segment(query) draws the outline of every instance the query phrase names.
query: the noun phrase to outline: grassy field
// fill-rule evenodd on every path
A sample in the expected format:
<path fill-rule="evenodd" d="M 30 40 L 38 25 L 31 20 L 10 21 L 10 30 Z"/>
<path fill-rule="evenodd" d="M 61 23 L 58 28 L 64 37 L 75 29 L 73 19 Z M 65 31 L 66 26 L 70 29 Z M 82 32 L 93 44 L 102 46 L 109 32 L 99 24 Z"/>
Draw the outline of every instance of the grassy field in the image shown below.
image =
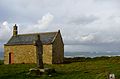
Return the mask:
<path fill-rule="evenodd" d="M 39 77 L 27 75 L 28 72 L 30 68 L 32 68 L 36 66 L 35 64 L 22 64 L 6 65 L 2 64 L 3 61 L 0 61 L 0 79 L 107 79 L 108 72 L 109 73 L 114 73 L 116 77 L 116 79 L 120 79 L 120 57 L 110 57 L 112 58 L 106 57 L 98 57 L 93 59 L 91 58 L 73 58 L 65 59 L 65 64 L 59 64 L 49 65 L 45 65 L 45 67 L 51 68 L 55 68 L 55 69 L 57 72 L 50 77 L 46 75 L 41 76 Z"/>

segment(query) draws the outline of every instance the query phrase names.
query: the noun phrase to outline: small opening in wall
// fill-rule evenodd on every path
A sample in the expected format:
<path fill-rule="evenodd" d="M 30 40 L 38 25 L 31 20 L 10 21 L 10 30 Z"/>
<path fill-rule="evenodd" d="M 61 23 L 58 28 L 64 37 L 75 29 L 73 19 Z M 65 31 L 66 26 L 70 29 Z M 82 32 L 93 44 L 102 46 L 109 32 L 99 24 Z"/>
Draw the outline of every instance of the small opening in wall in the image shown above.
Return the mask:
<path fill-rule="evenodd" d="M 12 52 L 10 52 L 9 55 L 9 64 L 13 64 L 14 62 L 14 56 Z"/>

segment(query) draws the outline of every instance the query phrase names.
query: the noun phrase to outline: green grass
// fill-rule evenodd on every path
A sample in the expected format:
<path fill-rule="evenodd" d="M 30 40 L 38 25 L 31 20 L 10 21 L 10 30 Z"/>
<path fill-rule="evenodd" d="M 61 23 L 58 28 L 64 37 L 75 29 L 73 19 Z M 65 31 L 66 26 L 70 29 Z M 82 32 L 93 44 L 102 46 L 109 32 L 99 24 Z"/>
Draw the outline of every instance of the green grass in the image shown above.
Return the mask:
<path fill-rule="evenodd" d="M 69 59 L 65 59 L 67 60 L 65 61 L 70 63 L 65 64 L 59 64 L 49 65 L 45 65 L 45 67 L 51 68 L 55 68 L 57 72 L 51 77 L 50 77 L 46 75 L 45 75 L 38 77 L 27 75 L 28 72 L 30 68 L 32 68 L 36 66 L 35 64 L 19 64 L 7 65 L 1 64 L 0 67 L 0 79 L 107 79 L 108 72 L 109 73 L 114 73 L 116 77 L 116 79 L 119 79 L 120 77 L 120 57 L 110 57 L 112 58 L 104 57 L 99 57 L 97 58 L 92 59 L 90 58 L 79 58 Z M 71 61 L 72 61 L 71 64 L 70 61 Z"/>

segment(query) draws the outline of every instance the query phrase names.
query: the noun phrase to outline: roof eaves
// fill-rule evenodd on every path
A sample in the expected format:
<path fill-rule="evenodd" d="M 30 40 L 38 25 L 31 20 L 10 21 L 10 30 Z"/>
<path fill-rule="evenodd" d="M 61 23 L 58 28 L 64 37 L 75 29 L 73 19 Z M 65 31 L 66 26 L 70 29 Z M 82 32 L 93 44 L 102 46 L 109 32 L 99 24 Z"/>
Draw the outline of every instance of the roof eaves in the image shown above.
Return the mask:
<path fill-rule="evenodd" d="M 32 44 L 4 44 L 4 46 L 10 46 L 21 45 L 34 45 Z"/>
<path fill-rule="evenodd" d="M 39 33 L 35 33 L 23 34 L 18 34 L 18 36 L 21 35 L 32 35 L 43 34 L 47 34 L 54 33 L 58 33 L 56 32 L 43 32 Z"/>
<path fill-rule="evenodd" d="M 4 46 L 10 46 L 21 45 L 34 45 L 32 44 L 4 44 Z M 45 43 L 47 44 L 42 44 L 45 45 L 49 45 L 53 43 Z"/>

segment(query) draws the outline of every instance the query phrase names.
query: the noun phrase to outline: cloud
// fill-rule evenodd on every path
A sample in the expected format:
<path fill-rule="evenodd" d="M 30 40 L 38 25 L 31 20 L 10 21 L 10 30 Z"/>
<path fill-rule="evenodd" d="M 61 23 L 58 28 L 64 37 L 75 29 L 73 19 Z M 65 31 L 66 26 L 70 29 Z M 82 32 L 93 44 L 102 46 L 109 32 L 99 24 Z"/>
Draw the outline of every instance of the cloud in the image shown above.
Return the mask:
<path fill-rule="evenodd" d="M 95 37 L 92 35 L 84 35 L 86 36 L 82 36 L 81 39 L 83 41 L 89 41 L 94 40 Z"/>
<path fill-rule="evenodd" d="M 67 23 L 79 25 L 82 24 L 82 25 L 89 24 L 99 19 L 95 16 L 91 15 L 87 16 L 89 15 L 84 15 L 79 17 L 77 16 L 73 16 L 71 17 L 69 22 Z"/>
<path fill-rule="evenodd" d="M 119 0 L 62 0 L 56 1 L 58 0 L 53 0 L 52 2 L 48 0 L 34 0 L 28 1 L 30 0 L 23 1 L 25 0 L 16 1 L 18 0 L 13 0 L 9 1 L 1 0 L 0 3 L 0 12 L 2 12 L 0 15 L 1 17 L 2 15 L 2 19 L 0 19 L 0 22 L 7 21 L 10 23 L 4 22 L 6 23 L 1 24 L 0 31 L 0 42 L 2 42 L 8 39 L 12 33 L 11 30 L 12 30 L 11 26 L 13 26 L 10 24 L 16 23 L 20 25 L 19 28 L 20 33 L 40 32 L 51 31 L 55 31 L 59 29 L 60 29 L 64 40 L 65 45 L 71 44 L 72 45 L 86 45 L 86 48 L 90 50 L 93 50 L 98 46 L 99 50 L 100 50 L 104 49 L 100 47 L 99 46 L 103 45 L 102 47 L 107 46 L 105 45 L 112 44 L 113 46 L 113 48 L 117 46 L 119 47 L 120 41 L 120 36 L 119 38 L 120 33 L 120 29 L 119 31 L 120 25 L 120 9 L 119 11 L 120 5 L 119 6 L 120 2 Z M 15 5 L 9 5 L 10 2 L 14 4 Z M 95 45 L 96 47 L 91 47 Z"/>
<path fill-rule="evenodd" d="M 120 38 L 119 36 L 120 32 L 119 27 L 120 29 L 120 16 L 116 15 L 118 16 L 114 15 L 112 15 L 108 17 L 102 17 L 91 23 L 86 24 L 84 25 L 74 24 L 70 25 L 70 24 L 65 25 L 70 27 L 68 28 L 73 30 L 69 30 L 65 31 L 63 35 L 65 35 L 64 38 L 65 44 L 71 44 L 76 45 L 74 44 L 86 45 L 84 44 L 91 45 L 95 44 L 97 45 L 102 44 L 104 45 L 109 43 L 110 45 L 111 43 L 114 44 L 112 43 L 116 44 L 120 44 Z M 64 29 L 66 29 L 65 27 Z"/>
<path fill-rule="evenodd" d="M 38 23 L 35 25 L 33 26 L 40 29 L 43 29 L 47 27 L 53 20 L 53 15 L 49 13 L 47 13 L 47 14 L 43 16 L 41 20 L 38 20 Z"/>
<path fill-rule="evenodd" d="M 3 25 L 0 25 L 1 26 L 0 29 L 0 42 L 4 42 L 8 40 L 8 39 L 11 35 L 11 30 L 7 21 L 5 21 L 1 24 Z"/>
<path fill-rule="evenodd" d="M 43 17 L 36 22 L 38 23 L 34 23 L 29 25 L 29 24 L 25 27 L 22 28 L 21 31 L 21 33 L 26 33 L 39 32 L 43 31 L 47 29 L 48 29 L 48 28 L 51 24 L 53 22 L 54 16 L 50 13 L 45 14 L 44 16 L 41 16 Z M 23 28 L 27 28 L 25 29 Z M 31 27 L 31 28 L 30 29 L 30 27 Z"/>

